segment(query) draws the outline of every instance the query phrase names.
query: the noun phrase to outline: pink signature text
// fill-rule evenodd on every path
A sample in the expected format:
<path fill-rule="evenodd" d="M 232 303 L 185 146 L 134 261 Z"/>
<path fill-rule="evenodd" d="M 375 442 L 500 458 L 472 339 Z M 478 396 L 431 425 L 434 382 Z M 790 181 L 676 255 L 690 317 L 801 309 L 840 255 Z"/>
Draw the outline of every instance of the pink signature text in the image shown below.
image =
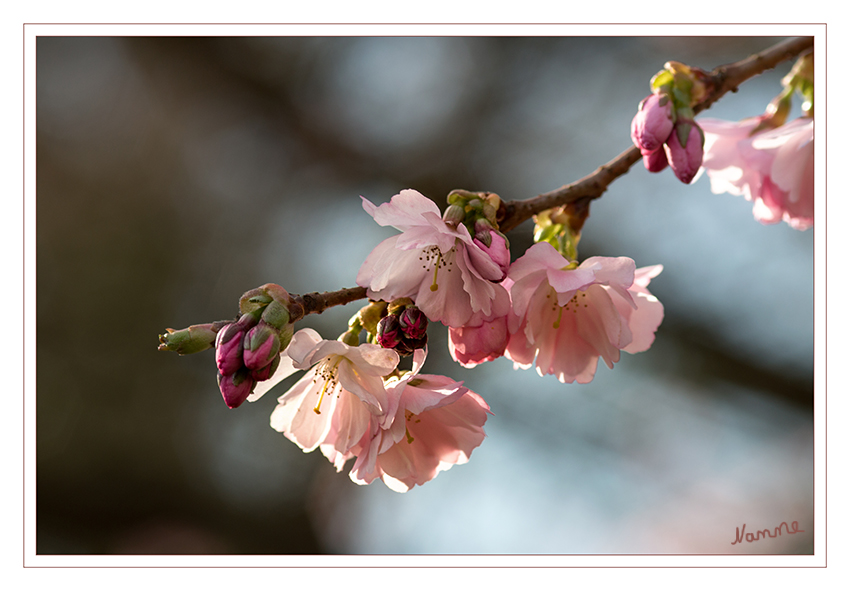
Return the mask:
<path fill-rule="evenodd" d="M 744 541 L 751 542 L 758 541 L 767 537 L 774 538 L 781 535 L 783 525 L 787 534 L 805 533 L 805 530 L 799 529 L 798 522 L 793 520 L 789 529 L 787 522 L 783 522 L 773 530 L 772 534 L 770 529 L 757 530 L 755 533 L 746 532 L 746 523 L 740 528 L 736 528 L 736 539 L 731 544 L 731 546 Z"/>

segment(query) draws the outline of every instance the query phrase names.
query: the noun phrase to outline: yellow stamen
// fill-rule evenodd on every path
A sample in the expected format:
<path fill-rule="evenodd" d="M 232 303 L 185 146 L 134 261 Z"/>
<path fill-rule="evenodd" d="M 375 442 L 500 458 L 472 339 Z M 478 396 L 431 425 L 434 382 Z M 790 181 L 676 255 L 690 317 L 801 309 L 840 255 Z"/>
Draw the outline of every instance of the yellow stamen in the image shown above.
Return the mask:
<path fill-rule="evenodd" d="M 336 370 L 341 360 L 341 358 L 336 361 L 331 368 L 325 368 L 324 371 L 326 371 L 325 380 L 322 390 L 319 396 L 318 402 L 315 408 L 313 409 L 316 414 L 321 414 L 320 409 L 321 403 L 330 383 L 336 384 L 335 373 L 336 375 Z"/>
<path fill-rule="evenodd" d="M 330 380 L 327 378 L 320 394 L 318 402 L 315 408 L 313 409 L 316 414 L 320 414 L 320 407 L 325 393 Z"/>
<path fill-rule="evenodd" d="M 563 307 L 559 307 L 558 313 L 558 317 L 554 323 L 553 322 L 553 326 L 554 330 L 559 328 L 563 310 L 564 309 Z"/>
<path fill-rule="evenodd" d="M 441 253 L 437 258 L 434 268 L 434 279 L 432 284 L 429 289 L 433 292 L 438 290 L 437 278 L 437 274 L 440 266 L 441 258 Z"/>

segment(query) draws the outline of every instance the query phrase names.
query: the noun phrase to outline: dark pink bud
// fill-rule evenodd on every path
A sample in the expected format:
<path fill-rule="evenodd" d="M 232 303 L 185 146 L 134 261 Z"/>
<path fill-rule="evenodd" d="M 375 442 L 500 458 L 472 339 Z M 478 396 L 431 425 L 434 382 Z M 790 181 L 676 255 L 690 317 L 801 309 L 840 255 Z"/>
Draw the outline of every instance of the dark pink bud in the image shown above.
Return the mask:
<path fill-rule="evenodd" d="M 419 339 L 426 334 L 428 324 L 428 320 L 425 314 L 419 309 L 415 307 L 408 307 L 399 316 L 399 322 L 402 332 L 410 339 Z"/>
<path fill-rule="evenodd" d="M 703 136 L 700 128 L 693 122 L 683 123 L 682 127 L 677 125 L 676 129 L 670 136 L 664 148 L 670 166 L 678 179 L 688 185 L 693 179 L 701 166 L 703 158 Z M 687 132 L 687 140 L 683 148 L 679 135 L 684 135 L 683 130 Z"/>
<path fill-rule="evenodd" d="M 276 331 L 270 326 L 264 322 L 260 322 L 259 324 L 248 331 L 245 335 L 243 341 L 243 361 L 245 366 L 251 370 L 258 370 L 268 365 L 279 352 L 280 348 L 280 340 Z"/>
<path fill-rule="evenodd" d="M 403 354 L 397 347 L 396 349 L 402 356 L 410 354 L 417 349 L 421 349 L 425 347 L 427 343 L 427 333 L 416 339 L 410 338 L 405 338 L 402 343 L 405 348 L 407 352 Z"/>
<path fill-rule="evenodd" d="M 251 371 L 251 378 L 258 382 L 267 380 L 272 376 L 280 364 L 281 358 L 279 354 L 274 357 L 271 363 L 260 369 Z"/>
<path fill-rule="evenodd" d="M 395 349 L 401 342 L 404 336 L 399 322 L 399 316 L 391 314 L 383 318 L 378 322 L 376 335 L 378 343 L 384 348 Z"/>
<path fill-rule="evenodd" d="M 662 147 L 672 131 L 674 126 L 672 103 L 668 96 L 652 94 L 640 103 L 639 110 L 633 119 L 631 127 L 631 136 L 635 145 L 643 151 L 655 151 Z"/>
<path fill-rule="evenodd" d="M 236 322 L 228 325 L 218 332 L 216 339 L 216 353 L 215 357 L 217 366 L 221 374 L 226 375 L 232 375 L 243 366 L 243 336 L 246 330 Z"/>
<path fill-rule="evenodd" d="M 662 147 L 652 152 L 641 150 L 644 166 L 649 172 L 656 173 L 665 169 L 668 165 L 667 156 L 665 151 Z"/>
<path fill-rule="evenodd" d="M 226 375 L 218 374 L 218 381 L 219 387 L 226 405 L 232 409 L 237 407 L 245 401 L 253 389 L 256 383 L 251 377 L 247 369 L 243 368 L 232 375 Z"/>

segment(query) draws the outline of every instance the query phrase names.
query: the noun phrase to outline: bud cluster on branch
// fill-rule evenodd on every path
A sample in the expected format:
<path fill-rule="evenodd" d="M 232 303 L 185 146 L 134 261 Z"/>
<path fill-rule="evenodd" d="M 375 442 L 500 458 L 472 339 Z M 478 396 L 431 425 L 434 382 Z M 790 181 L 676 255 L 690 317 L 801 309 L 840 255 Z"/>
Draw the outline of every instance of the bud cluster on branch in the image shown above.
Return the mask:
<path fill-rule="evenodd" d="M 379 206 L 361 197 L 362 208 L 378 225 L 394 227 L 399 232 L 377 244 L 356 272 L 357 287 L 332 292 L 291 295 L 277 284 L 267 284 L 242 295 L 237 318 L 161 334 L 159 349 L 188 354 L 214 347 L 220 393 L 229 408 L 257 400 L 285 378 L 303 370 L 303 376 L 279 398 L 269 423 L 306 452 L 319 449 L 340 472 L 351 459 L 350 479 L 364 485 L 379 479 L 395 491 L 405 491 L 468 459 L 485 437 L 484 426 L 491 409 L 483 398 L 450 377 L 424 374 L 429 328 L 440 324 L 447 332 L 450 355 L 460 365 L 469 369 L 506 356 L 518 370 L 534 368 L 541 377 L 551 375 L 563 383 L 588 383 L 595 377 L 600 358 L 611 369 L 624 352 L 633 354 L 648 350 L 664 317 L 664 307 L 648 288 L 663 270 L 660 264 L 638 268 L 629 256 L 579 258 L 579 241 L 593 201 L 640 159 L 651 173 L 670 167 L 679 180 L 689 184 L 706 171 L 713 191 L 742 195 L 754 202 L 755 218 L 764 223 L 786 222 L 801 231 L 813 225 L 813 73 L 811 39 L 791 39 L 743 61 L 706 72 L 671 60 L 650 82 L 651 94 L 640 103 L 629 133 L 635 146 L 582 180 L 525 201 L 503 201 L 495 192 L 450 191 L 445 210 L 417 191 L 406 188 Z M 694 118 L 698 113 L 745 80 L 797 55 L 801 57 L 783 83 L 783 90 L 762 115 L 736 123 Z M 325 340 L 312 328 L 295 331 L 294 324 L 305 316 L 368 297 L 337 340 Z M 506 233 L 531 217 L 535 222 L 533 246 L 513 259 Z M 804 99 L 801 117 L 788 122 L 793 95 Z"/>

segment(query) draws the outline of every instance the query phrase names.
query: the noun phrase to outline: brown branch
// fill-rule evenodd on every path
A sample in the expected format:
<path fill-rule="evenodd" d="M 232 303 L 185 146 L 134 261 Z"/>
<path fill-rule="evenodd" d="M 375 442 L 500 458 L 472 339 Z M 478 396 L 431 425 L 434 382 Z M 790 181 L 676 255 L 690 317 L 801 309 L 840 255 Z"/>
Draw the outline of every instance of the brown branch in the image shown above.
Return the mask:
<path fill-rule="evenodd" d="M 632 165 L 642 158 L 639 149 L 633 146 L 589 175 L 573 183 L 526 200 L 507 202 L 505 218 L 500 223 L 500 229 L 504 232 L 509 231 L 539 212 L 585 198 L 589 200 L 599 198 L 614 180 L 628 172 Z M 705 82 L 709 90 L 706 98 L 694 106 L 694 112 L 698 113 L 706 109 L 728 92 L 735 92 L 741 83 L 774 67 L 780 63 L 795 57 L 813 46 L 814 39 L 810 37 L 787 39 L 762 52 L 735 63 L 717 67 L 708 76 Z"/>
<path fill-rule="evenodd" d="M 367 297 L 366 288 L 362 287 L 355 287 L 353 288 L 345 288 L 337 291 L 320 293 L 316 292 L 303 295 L 294 295 L 292 298 L 294 305 L 290 307 L 291 321 L 294 322 L 301 319 L 308 314 L 320 314 L 327 308 L 340 305 L 344 305 L 357 300 L 362 299 Z"/>

